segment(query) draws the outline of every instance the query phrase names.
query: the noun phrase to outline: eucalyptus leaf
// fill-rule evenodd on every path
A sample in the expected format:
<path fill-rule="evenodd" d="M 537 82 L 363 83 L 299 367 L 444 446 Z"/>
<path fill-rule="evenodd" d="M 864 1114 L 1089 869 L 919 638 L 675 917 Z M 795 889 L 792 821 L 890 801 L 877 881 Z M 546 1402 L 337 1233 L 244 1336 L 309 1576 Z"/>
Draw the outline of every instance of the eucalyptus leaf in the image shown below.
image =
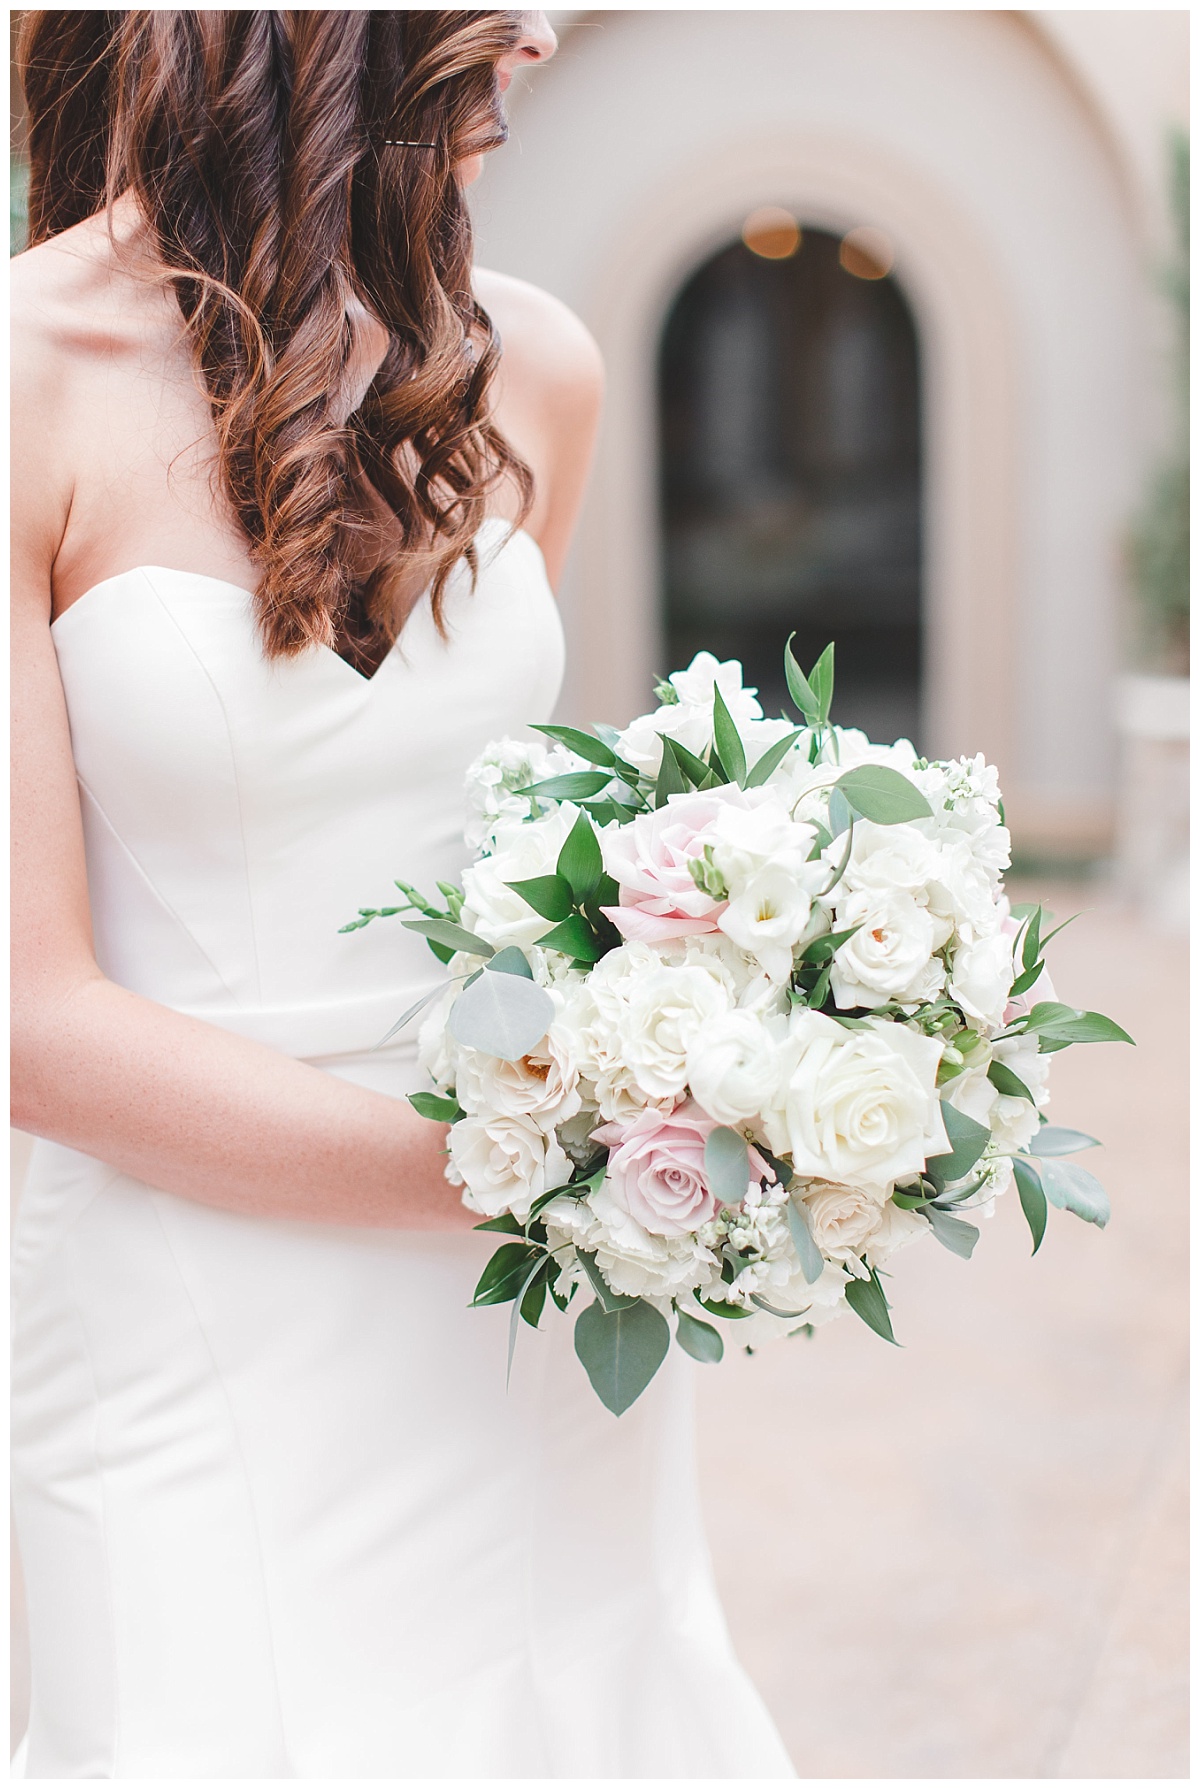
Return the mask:
<path fill-rule="evenodd" d="M 748 1152 L 745 1140 L 738 1132 L 727 1126 L 717 1126 L 706 1139 L 704 1155 L 705 1178 L 713 1195 L 725 1206 L 738 1206 L 746 1197 L 750 1179 Z"/>
<path fill-rule="evenodd" d="M 450 1009 L 447 1028 L 460 1044 L 506 1061 L 517 1061 L 541 1043 L 554 1017 L 554 1004 L 549 994 L 536 983 L 513 974 L 485 973 L 462 991 Z"/>
<path fill-rule="evenodd" d="M 821 1278 L 825 1267 L 825 1260 L 814 1238 L 808 1213 L 802 1203 L 790 1197 L 785 1208 L 790 1235 L 806 1282 L 813 1285 Z"/>
<path fill-rule="evenodd" d="M 981 1232 L 976 1226 L 943 1211 L 933 1204 L 924 1208 L 925 1214 L 938 1240 L 949 1250 L 964 1259 L 970 1259 Z"/>
<path fill-rule="evenodd" d="M 445 991 L 446 986 L 451 985 L 456 978 L 451 978 L 449 983 L 440 983 L 408 1007 L 400 1017 L 384 1036 L 373 1048 L 377 1050 L 382 1048 L 421 1011 Z"/>
<path fill-rule="evenodd" d="M 697 1302 L 707 1311 L 711 1314 L 727 1320 L 734 1320 L 748 1317 L 752 1314 L 743 1307 L 738 1305 L 717 1299 L 701 1298 L 697 1295 Z"/>
<path fill-rule="evenodd" d="M 1021 1206 L 1033 1240 L 1032 1254 L 1036 1255 L 1044 1236 L 1048 1214 L 1047 1202 L 1038 1172 L 1032 1164 L 1018 1156 L 1013 1159 L 1013 1170 Z"/>
<path fill-rule="evenodd" d="M 1099 1140 L 1085 1133 L 1064 1127 L 1049 1124 L 1042 1127 L 1026 1146 L 1029 1153 L 1039 1157 L 1048 1157 L 1069 1155 L 1088 1148 L 1099 1146 Z"/>
<path fill-rule="evenodd" d="M 528 980 L 533 980 L 533 970 L 523 950 L 516 946 L 508 946 L 501 949 L 488 961 L 488 973 L 503 973 L 516 975 Z"/>
<path fill-rule="evenodd" d="M 710 1325 L 682 1310 L 677 1310 L 676 1340 L 680 1347 L 693 1358 L 705 1364 L 716 1364 L 723 1358 L 724 1342 L 718 1331 Z"/>
<path fill-rule="evenodd" d="M 888 1304 L 876 1272 L 872 1268 L 867 1279 L 851 1278 L 845 1286 L 845 1297 L 850 1308 L 882 1338 L 897 1346 L 891 1323 Z"/>
<path fill-rule="evenodd" d="M 849 802 L 843 791 L 835 784 L 830 791 L 828 811 L 831 840 L 839 837 L 850 829 L 853 819 L 853 813 Z"/>
<path fill-rule="evenodd" d="M 787 1320 L 805 1316 L 811 1307 L 806 1307 L 802 1310 L 796 1311 L 782 1309 L 771 1304 L 762 1295 L 755 1293 L 750 1293 L 751 1302 L 758 1308 L 774 1316 Z"/>
<path fill-rule="evenodd" d="M 1105 1227 L 1111 1215 L 1111 1206 L 1106 1192 L 1099 1180 L 1087 1170 L 1072 1162 L 1053 1158 L 1039 1159 L 1038 1168 L 1043 1190 L 1051 1204 L 1069 1211 L 1100 1228 Z"/>
<path fill-rule="evenodd" d="M 575 1350 L 600 1400 L 618 1417 L 641 1395 L 661 1365 L 670 1344 L 670 1328 L 660 1312 L 642 1299 L 609 1314 L 598 1301 L 586 1307 L 577 1319 L 574 1332 Z"/>
<path fill-rule="evenodd" d="M 463 952 L 489 959 L 494 953 L 493 947 L 483 939 L 446 919 L 422 917 L 401 922 L 403 927 L 423 935 L 433 943 L 443 946 L 453 952 Z"/>
<path fill-rule="evenodd" d="M 865 819 L 883 825 L 896 824 L 931 816 L 932 811 L 926 799 L 911 781 L 891 766 L 861 763 L 838 778 L 835 788 L 840 789 L 852 808 Z"/>

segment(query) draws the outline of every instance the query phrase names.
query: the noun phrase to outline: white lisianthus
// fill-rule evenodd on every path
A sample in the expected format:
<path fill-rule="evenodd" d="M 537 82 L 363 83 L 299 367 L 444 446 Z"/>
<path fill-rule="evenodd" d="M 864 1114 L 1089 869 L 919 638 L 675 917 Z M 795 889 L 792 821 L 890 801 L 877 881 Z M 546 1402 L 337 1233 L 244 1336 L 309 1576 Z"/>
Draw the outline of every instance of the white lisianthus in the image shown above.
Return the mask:
<path fill-rule="evenodd" d="M 463 872 L 464 905 L 460 923 L 498 948 L 511 945 L 529 947 L 551 929 L 550 922 L 537 912 L 508 884 L 554 873 L 558 855 L 581 810 L 565 801 L 538 818 L 521 823 L 505 822 L 496 829 L 495 850 L 480 858 Z"/>
<path fill-rule="evenodd" d="M 507 738 L 489 743 L 466 771 L 465 790 L 468 819 L 464 832 L 465 844 L 474 850 L 491 845 L 498 822 L 517 823 L 529 817 L 534 804 L 529 796 L 515 793 L 536 782 L 587 766 L 566 748 L 541 741 Z"/>
<path fill-rule="evenodd" d="M 777 1154 L 790 1154 L 797 1174 L 868 1188 L 885 1188 L 920 1171 L 928 1156 L 949 1151 L 936 1084 L 942 1044 L 900 1024 L 877 1019 L 850 1030 L 826 1015 L 799 1008 L 791 1016 L 788 1039 L 781 1052 L 781 1077 L 773 1106 L 763 1115 L 768 1145 Z"/>
<path fill-rule="evenodd" d="M 701 1029 L 690 1044 L 686 1062 L 687 1081 L 696 1100 L 712 1118 L 722 1125 L 736 1126 L 756 1116 L 771 1100 L 778 1072 L 780 1043 L 786 1035 L 786 1022 L 781 1018 L 765 1019 L 749 1011 L 737 1010 L 718 1017 Z"/>
<path fill-rule="evenodd" d="M 781 865 L 767 864 L 749 877 L 718 917 L 719 928 L 740 948 L 756 958 L 772 981 L 785 982 L 792 971 L 794 948 L 807 933 L 812 907 L 810 895 L 793 871 Z"/>
<path fill-rule="evenodd" d="M 465 1186 L 464 1205 L 490 1218 L 510 1210 L 522 1222 L 528 1217 L 532 1204 L 543 1193 L 570 1180 L 571 1162 L 554 1137 L 546 1135 L 532 1118 L 499 1114 L 464 1117 L 450 1127 L 447 1178 Z"/>
<path fill-rule="evenodd" d="M 557 1024 L 552 1024 L 543 1041 L 530 1053 L 511 1062 L 470 1049 L 461 1050 L 456 1086 L 459 1103 L 467 1113 L 531 1117 L 541 1128 L 552 1129 L 573 1117 L 580 1109 L 579 1071 L 571 1052 L 569 1037 Z"/>
<path fill-rule="evenodd" d="M 944 983 L 944 965 L 933 957 L 938 931 L 930 912 L 905 891 L 891 892 L 878 888 L 864 888 L 847 895 L 836 907 L 836 930 L 858 929 L 834 954 L 830 987 L 840 1008 L 875 1007 L 890 999 L 903 1004 L 933 998 Z"/>
<path fill-rule="evenodd" d="M 638 978 L 630 988 L 617 1026 L 622 1054 L 640 1088 L 654 1101 L 681 1096 L 687 1083 L 687 1059 L 690 1046 L 706 1026 L 730 1010 L 729 994 L 721 979 L 699 964 L 677 967 L 661 965 Z"/>
<path fill-rule="evenodd" d="M 991 1027 L 1000 1026 L 1014 975 L 1012 940 L 1000 933 L 976 941 L 960 943 L 953 957 L 948 991 L 969 1017 Z"/>

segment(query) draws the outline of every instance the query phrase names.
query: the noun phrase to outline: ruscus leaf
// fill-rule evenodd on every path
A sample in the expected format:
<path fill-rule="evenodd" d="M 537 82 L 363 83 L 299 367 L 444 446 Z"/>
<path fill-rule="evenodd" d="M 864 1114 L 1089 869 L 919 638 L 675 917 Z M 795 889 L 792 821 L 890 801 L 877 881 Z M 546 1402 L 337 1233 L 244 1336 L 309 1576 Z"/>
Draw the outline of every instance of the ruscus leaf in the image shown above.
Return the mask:
<path fill-rule="evenodd" d="M 539 915 L 553 922 L 565 920 L 572 911 L 573 903 L 572 887 L 562 874 L 553 874 L 522 880 L 506 884 L 515 892 Z"/>
<path fill-rule="evenodd" d="M 719 688 L 714 682 L 713 691 L 713 736 L 714 744 L 729 780 L 744 788 L 747 774 L 745 748 Z"/>
<path fill-rule="evenodd" d="M 868 1279 L 851 1278 L 845 1288 L 845 1297 L 850 1308 L 881 1337 L 897 1346 L 891 1323 L 888 1304 L 875 1270 L 871 1268 Z"/>

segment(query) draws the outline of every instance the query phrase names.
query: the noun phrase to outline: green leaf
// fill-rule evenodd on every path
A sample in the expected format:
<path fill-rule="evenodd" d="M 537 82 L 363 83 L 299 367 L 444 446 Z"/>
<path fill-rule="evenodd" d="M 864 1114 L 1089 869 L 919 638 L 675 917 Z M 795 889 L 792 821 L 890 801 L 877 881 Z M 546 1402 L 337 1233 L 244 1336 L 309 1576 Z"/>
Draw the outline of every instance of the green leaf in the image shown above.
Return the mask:
<path fill-rule="evenodd" d="M 693 1358 L 705 1364 L 716 1364 L 723 1358 L 724 1342 L 719 1332 L 710 1325 L 682 1310 L 677 1309 L 676 1341 L 683 1350 Z"/>
<path fill-rule="evenodd" d="M 601 849 L 592 823 L 585 814 L 579 814 L 560 851 L 556 865 L 557 879 L 565 881 L 576 904 L 582 904 L 594 891 L 603 872 Z M 545 915 L 550 919 L 564 920 L 568 916 L 565 912 Z"/>
<path fill-rule="evenodd" d="M 854 815 L 849 802 L 842 790 L 835 784 L 830 791 L 828 808 L 829 826 L 832 841 L 852 829 Z"/>
<path fill-rule="evenodd" d="M 719 688 L 714 682 L 713 691 L 713 742 L 728 779 L 744 788 L 747 774 L 745 748 Z"/>
<path fill-rule="evenodd" d="M 884 1339 L 896 1345 L 889 1313 L 889 1306 L 875 1270 L 870 1268 L 868 1279 L 851 1278 L 844 1289 L 848 1305 L 870 1327 Z"/>
<path fill-rule="evenodd" d="M 1039 1160 L 1038 1167 L 1043 1190 L 1050 1203 L 1069 1211 L 1100 1228 L 1106 1225 L 1111 1215 L 1110 1202 L 1103 1186 L 1089 1171 L 1072 1162 L 1052 1158 Z"/>
<path fill-rule="evenodd" d="M 793 631 L 785 645 L 784 666 L 789 693 L 794 704 L 811 726 L 819 724 L 821 705 L 820 699 L 801 670 L 792 650 L 791 642 L 796 637 Z"/>
<path fill-rule="evenodd" d="M 670 1328 L 660 1312 L 642 1299 L 629 1306 L 607 1314 L 599 1301 L 584 1308 L 575 1324 L 574 1347 L 599 1398 L 618 1417 L 641 1395 L 661 1365 L 670 1344 Z"/>
<path fill-rule="evenodd" d="M 739 1206 L 746 1196 L 750 1178 L 747 1146 L 745 1140 L 738 1132 L 727 1126 L 718 1126 L 709 1135 L 705 1143 L 704 1160 L 705 1177 L 713 1195 L 725 1206 Z"/>
<path fill-rule="evenodd" d="M 823 934 L 811 941 L 800 954 L 800 962 L 819 963 L 830 960 L 839 948 L 857 933 L 861 928 L 861 923 L 842 931 Z"/>
<path fill-rule="evenodd" d="M 515 1298 L 521 1289 L 531 1265 L 544 1252 L 525 1242 L 504 1243 L 489 1259 L 478 1282 L 471 1302 L 473 1306 L 489 1306 L 503 1303 Z"/>
<path fill-rule="evenodd" d="M 949 1250 L 964 1259 L 970 1259 L 981 1232 L 976 1226 L 940 1210 L 936 1205 L 927 1205 L 924 1210 L 936 1237 Z"/>
<path fill-rule="evenodd" d="M 616 756 L 611 746 L 588 733 L 568 726 L 534 724 L 533 729 L 564 745 L 578 756 L 595 765 L 612 768 L 616 762 Z"/>
<path fill-rule="evenodd" d="M 654 793 L 654 804 L 656 808 L 664 807 L 671 795 L 686 793 L 689 787 L 688 781 L 675 755 L 668 748 L 664 739 L 659 770 Z"/>
<path fill-rule="evenodd" d="M 479 1223 L 473 1226 L 476 1231 L 494 1232 L 520 1236 L 524 1235 L 524 1227 L 518 1219 L 509 1211 L 496 1217 Z"/>
<path fill-rule="evenodd" d="M 697 1302 L 709 1313 L 723 1319 L 732 1320 L 749 1317 L 751 1313 L 741 1306 L 716 1299 L 701 1298 L 697 1294 Z"/>
<path fill-rule="evenodd" d="M 460 951 L 490 959 L 494 952 L 493 947 L 481 938 L 448 920 L 422 917 L 418 919 L 401 921 L 403 927 L 423 935 L 434 944 L 440 945 L 452 953 Z"/>
<path fill-rule="evenodd" d="M 664 736 L 664 748 L 672 753 L 683 775 L 697 788 L 714 786 L 716 780 L 709 766 L 675 739 Z"/>
<path fill-rule="evenodd" d="M 1067 1007 L 1057 1002 L 1040 1002 L 1032 1009 L 1025 1028 L 1043 1038 L 1067 1044 L 1090 1042 L 1119 1042 L 1134 1043 L 1133 1038 L 1111 1019 L 1100 1013 Z"/>
<path fill-rule="evenodd" d="M 1024 932 L 1022 944 L 1022 967 L 1028 972 L 1038 962 L 1040 953 L 1040 930 L 1043 911 L 1039 904 L 1029 916 Z"/>
<path fill-rule="evenodd" d="M 998 1060 L 993 1060 L 987 1071 L 987 1078 L 999 1093 L 1007 1097 L 1020 1098 L 1036 1105 L 1034 1097 L 1022 1080 L 1006 1065 Z"/>
<path fill-rule="evenodd" d="M 807 682 L 818 703 L 817 725 L 824 726 L 828 724 L 834 688 L 834 643 L 830 642 L 821 654 L 808 675 Z"/>
<path fill-rule="evenodd" d="M 1026 1147 L 1029 1153 L 1041 1157 L 1069 1155 L 1088 1148 L 1099 1146 L 1099 1140 L 1085 1133 L 1064 1127 L 1047 1124 L 1043 1126 Z"/>
<path fill-rule="evenodd" d="M 603 1310 L 608 1313 L 631 1307 L 638 1302 L 637 1298 L 617 1293 L 609 1286 L 597 1264 L 594 1254 L 577 1249 L 576 1254 L 584 1269 Z"/>
<path fill-rule="evenodd" d="M 500 950 L 488 961 L 488 973 L 505 973 L 519 976 L 528 980 L 533 980 L 533 970 L 523 950 L 516 946 L 508 946 Z"/>
<path fill-rule="evenodd" d="M 1037 1170 L 1032 1164 L 1020 1157 L 1014 1157 L 1013 1168 L 1022 1210 L 1031 1233 L 1033 1244 L 1032 1254 L 1036 1255 L 1044 1236 L 1048 1214 L 1047 1202 Z"/>
<path fill-rule="evenodd" d="M 430 1120 L 452 1124 L 463 1115 L 463 1111 L 454 1097 L 445 1098 L 431 1092 L 419 1091 L 408 1096 L 409 1102 L 420 1116 Z"/>
<path fill-rule="evenodd" d="M 552 921 L 566 920 L 574 905 L 571 884 L 561 873 L 522 880 L 506 884 L 515 892 L 538 914 Z"/>
<path fill-rule="evenodd" d="M 612 776 L 606 770 L 564 773 L 524 787 L 514 793 L 527 796 L 537 796 L 556 801 L 577 800 L 599 795 L 612 782 Z"/>
<path fill-rule="evenodd" d="M 545 1277 L 549 1264 L 549 1258 L 544 1256 L 534 1262 L 513 1295 L 513 1307 L 509 1323 L 506 1370 L 506 1390 L 510 1381 L 519 1323 L 526 1301 L 535 1287 L 540 1285 L 543 1299 L 545 1292 Z M 537 1326 L 535 1321 L 532 1326 Z"/>
<path fill-rule="evenodd" d="M 445 991 L 446 986 L 453 984 L 460 977 L 451 977 L 448 982 L 439 984 L 407 1008 L 400 1017 L 375 1047 L 380 1049 L 422 1010 Z"/>
<path fill-rule="evenodd" d="M 926 1172 L 930 1180 L 940 1189 L 951 1182 L 963 1178 L 981 1156 L 990 1138 L 991 1130 L 961 1112 L 947 1101 L 942 1101 L 941 1112 L 951 1149 L 949 1153 L 931 1157 L 926 1164 Z"/>
<path fill-rule="evenodd" d="M 547 1276 L 553 1264 L 548 1256 L 540 1266 L 538 1273 L 532 1276 L 524 1294 L 517 1307 L 523 1320 L 533 1328 L 537 1329 L 544 1306 L 547 1287 Z"/>
<path fill-rule="evenodd" d="M 844 773 L 834 786 L 840 789 L 852 808 L 865 819 L 884 825 L 901 823 L 931 816 L 931 810 L 926 799 L 910 780 L 892 767 L 884 765 L 862 764 Z"/>
<path fill-rule="evenodd" d="M 596 962 L 606 953 L 586 919 L 578 914 L 573 914 L 568 918 L 538 939 L 537 943 L 543 948 L 556 950 L 581 962 L 590 963 Z"/>
<path fill-rule="evenodd" d="M 782 1309 L 773 1305 L 758 1293 L 750 1293 L 751 1301 L 756 1307 L 776 1317 L 789 1320 L 799 1317 L 805 1316 L 811 1307 L 806 1307 L 802 1310 L 795 1311 Z"/>
<path fill-rule="evenodd" d="M 810 1218 L 806 1207 L 800 1201 L 790 1198 L 785 1208 L 790 1235 L 806 1282 L 813 1285 L 821 1278 L 825 1267 L 825 1261 L 812 1233 Z"/>
<path fill-rule="evenodd" d="M 1010 987 L 1009 994 L 1010 999 L 1015 998 L 1025 993 L 1035 985 L 1044 971 L 1045 966 L 1043 961 L 1039 959 L 1029 968 L 1022 971 L 1013 982 Z"/>
<path fill-rule="evenodd" d="M 755 763 L 746 775 L 744 787 L 749 788 L 763 786 L 802 735 L 804 729 L 797 729 L 771 745 Z"/>
<path fill-rule="evenodd" d="M 540 1043 L 554 1018 L 554 1004 L 549 994 L 534 982 L 512 974 L 484 973 L 460 994 L 449 1011 L 448 1028 L 459 1043 L 506 1061 L 518 1061 Z"/>

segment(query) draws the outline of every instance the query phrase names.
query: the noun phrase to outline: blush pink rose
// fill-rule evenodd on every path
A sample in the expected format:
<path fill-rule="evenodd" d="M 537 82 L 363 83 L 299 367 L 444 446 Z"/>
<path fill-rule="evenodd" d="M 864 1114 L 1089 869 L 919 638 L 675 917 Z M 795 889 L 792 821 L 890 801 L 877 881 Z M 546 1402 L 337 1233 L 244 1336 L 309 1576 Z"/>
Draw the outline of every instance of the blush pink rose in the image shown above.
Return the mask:
<path fill-rule="evenodd" d="M 595 1130 L 591 1136 L 611 1149 L 605 1186 L 615 1203 L 651 1234 L 669 1236 L 688 1234 L 715 1216 L 720 1204 L 708 1186 L 704 1163 L 706 1140 L 716 1126 L 697 1104 L 689 1101 L 668 1113 L 649 1106 L 628 1123 L 611 1122 Z M 749 1150 L 751 1172 L 757 1182 L 769 1177 L 768 1168 L 754 1149 Z"/>
<path fill-rule="evenodd" d="M 629 824 L 601 835 L 605 869 L 620 885 L 620 906 L 602 909 L 626 939 L 654 944 L 675 937 L 716 931 L 725 905 L 698 888 L 690 873 L 689 862 L 702 854 L 706 833 L 728 799 L 708 792 L 672 795 L 663 807 L 640 816 Z"/>

